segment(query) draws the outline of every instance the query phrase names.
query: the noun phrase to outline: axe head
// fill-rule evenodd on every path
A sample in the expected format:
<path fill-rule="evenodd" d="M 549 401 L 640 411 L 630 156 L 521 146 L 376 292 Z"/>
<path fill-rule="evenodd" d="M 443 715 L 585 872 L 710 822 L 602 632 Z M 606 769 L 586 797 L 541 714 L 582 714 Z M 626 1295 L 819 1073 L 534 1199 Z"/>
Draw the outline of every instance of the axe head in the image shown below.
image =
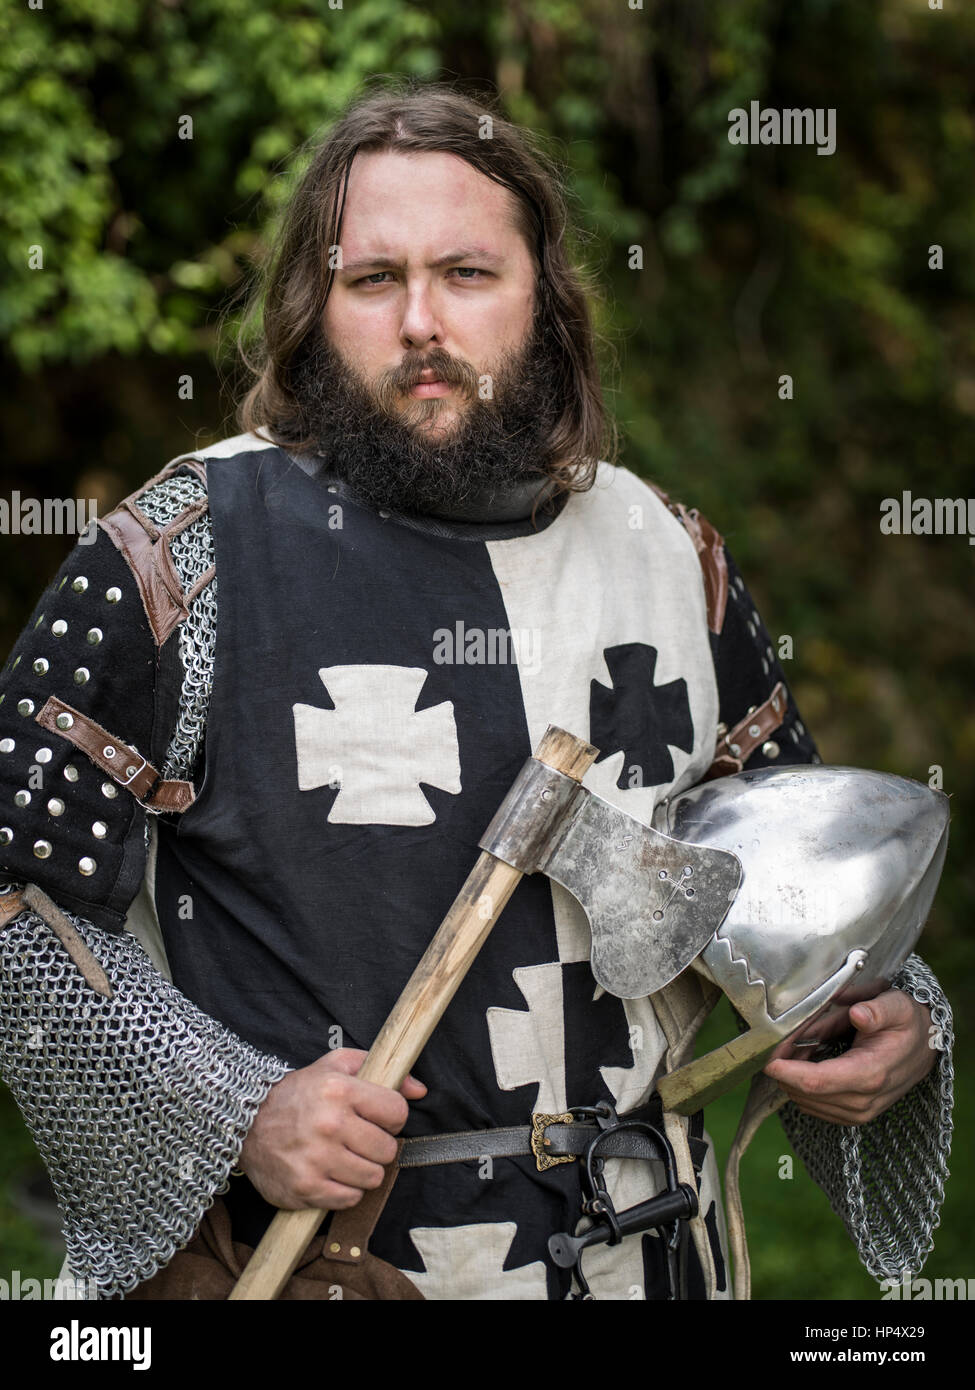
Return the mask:
<path fill-rule="evenodd" d="M 632 817 L 547 765 L 530 757 L 478 845 L 524 873 L 542 872 L 563 886 L 579 901 L 589 920 L 592 936 L 592 969 L 598 984 L 620 998 L 640 998 L 659 990 L 681 973 L 713 937 L 738 889 L 742 869 L 734 852 L 719 847 L 680 841 Z"/>

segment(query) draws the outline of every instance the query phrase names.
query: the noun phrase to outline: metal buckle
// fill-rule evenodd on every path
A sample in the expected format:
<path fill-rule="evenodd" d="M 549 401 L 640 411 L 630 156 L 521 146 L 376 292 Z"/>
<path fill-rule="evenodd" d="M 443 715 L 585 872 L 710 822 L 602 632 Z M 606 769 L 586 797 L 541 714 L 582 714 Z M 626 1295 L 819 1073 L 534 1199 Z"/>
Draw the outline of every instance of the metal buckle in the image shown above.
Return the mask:
<path fill-rule="evenodd" d="M 544 1152 L 544 1148 L 552 1142 L 545 1136 L 545 1131 L 548 1126 L 556 1123 L 571 1124 L 576 1117 L 570 1112 L 551 1114 L 538 1112 L 532 1114 L 532 1132 L 530 1142 L 531 1150 L 536 1160 L 537 1170 L 541 1172 L 559 1164 L 575 1161 L 575 1155 L 565 1155 L 553 1156 Z"/>
<path fill-rule="evenodd" d="M 135 768 L 131 775 L 125 778 L 117 777 L 116 779 L 120 785 L 127 787 L 148 765 L 148 760 L 142 757 L 137 753 L 133 752 L 131 757 L 141 759 L 141 766 Z"/>

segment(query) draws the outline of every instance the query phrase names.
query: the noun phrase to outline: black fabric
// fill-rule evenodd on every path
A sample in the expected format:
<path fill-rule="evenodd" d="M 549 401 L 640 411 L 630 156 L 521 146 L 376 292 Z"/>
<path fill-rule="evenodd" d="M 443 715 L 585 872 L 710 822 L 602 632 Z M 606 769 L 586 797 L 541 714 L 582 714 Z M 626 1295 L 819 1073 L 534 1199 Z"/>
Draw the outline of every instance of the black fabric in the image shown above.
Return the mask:
<path fill-rule="evenodd" d="M 0 847 L 0 874 L 14 881 L 33 881 L 57 902 L 105 929 L 118 931 L 143 878 L 145 861 L 144 810 L 122 787 L 111 800 L 100 793 L 107 776 L 65 739 L 40 727 L 34 719 L 52 694 L 93 719 L 111 734 L 147 754 L 152 743 L 156 649 L 135 581 L 124 559 L 100 527 L 93 543 L 78 543 L 44 593 L 0 674 L 0 739 L 13 738 L 15 750 L 0 754 L 0 825 L 14 832 L 11 844 Z M 33 844 L 46 839 L 54 848 L 46 860 L 34 856 Z M 77 864 L 85 856 L 95 859 L 97 870 L 90 876 L 81 875 Z M 30 805 L 20 809 L 13 799 L 19 790 L 30 791 Z M 56 817 L 47 809 L 52 797 L 64 801 L 64 813 Z M 93 836 L 92 824 L 102 820 L 108 829 L 104 839 Z M 98 645 L 88 643 L 87 633 L 97 626 L 104 636 Z M 30 699 L 35 708 L 28 717 L 18 713 L 18 703 Z M 69 763 L 78 769 L 78 780 L 70 783 L 62 774 Z M 49 661 L 48 672 L 36 675 L 32 664 L 40 658 Z M 104 597 L 110 588 L 121 589 L 122 600 L 112 604 Z M 58 638 L 51 628 L 59 619 L 67 622 L 67 632 Z M 74 673 L 85 666 L 91 678 L 79 686 Z M 50 761 L 38 763 L 36 755 L 42 747 L 51 750 Z M 89 581 L 83 593 L 72 588 L 79 576 Z"/>
<path fill-rule="evenodd" d="M 531 749 L 517 667 L 512 663 L 441 666 L 431 662 L 432 635 L 440 629 L 507 629 L 507 612 L 482 531 L 462 524 L 450 535 L 373 511 L 304 472 L 278 450 L 247 457 L 209 459 L 208 480 L 218 579 L 218 637 L 203 781 L 196 803 L 173 825 L 161 824 L 155 894 L 175 984 L 199 1006 L 257 1046 L 305 1067 L 329 1045 L 368 1048 L 478 855 L 477 843 Z M 352 823 L 329 818 L 358 777 L 343 773 L 300 791 L 296 776 L 297 706 L 344 716 L 319 671 L 371 673 L 380 668 L 421 672 L 415 716 L 451 706 L 463 776 L 460 796 L 434 779 L 420 783 L 432 811 L 429 824 Z M 526 1010 L 511 967 L 559 963 L 550 885 L 542 876 L 523 878 L 413 1070 L 430 1089 L 411 1109 L 406 1135 L 526 1124 L 538 1084 L 498 1088 L 486 1019 L 489 1009 Z M 539 1172 L 533 1158 L 515 1158 L 401 1171 L 371 1244 L 372 1253 L 406 1271 L 424 1269 L 410 1230 L 509 1222 L 517 1225 L 505 1270 L 545 1261 L 549 1298 L 565 1297 L 569 1277 L 547 1261 L 547 1237 L 579 1220 L 579 1183 L 574 1164 Z M 600 1069 L 633 1065 L 622 1001 L 594 991 L 590 967 L 585 961 L 559 965 L 569 1104 L 613 1100 Z M 228 1201 L 247 1241 L 260 1234 L 261 1201 L 239 1180 Z M 505 536 L 533 544 L 539 529 L 528 519 L 508 525 Z"/>
<path fill-rule="evenodd" d="M 766 701 L 779 681 L 785 684 L 788 694 L 787 708 L 782 727 L 770 735 L 770 740 L 778 745 L 780 751 L 774 758 L 763 754 L 761 744 L 744 764 L 749 770 L 774 765 L 807 764 L 818 759 L 816 744 L 802 722 L 791 689 L 790 681 L 774 650 L 772 640 L 733 558 L 725 547 L 730 589 L 721 634 L 710 634 L 719 694 L 719 719 L 730 729 L 739 723 L 752 707 L 758 707 Z"/>

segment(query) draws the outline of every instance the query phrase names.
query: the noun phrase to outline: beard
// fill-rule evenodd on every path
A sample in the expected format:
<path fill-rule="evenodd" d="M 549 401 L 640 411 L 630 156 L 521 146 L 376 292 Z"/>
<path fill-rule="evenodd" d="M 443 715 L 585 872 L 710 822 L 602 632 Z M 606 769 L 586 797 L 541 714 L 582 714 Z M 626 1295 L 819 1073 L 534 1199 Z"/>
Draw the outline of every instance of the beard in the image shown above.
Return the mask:
<path fill-rule="evenodd" d="M 502 354 L 490 378 L 491 398 L 482 399 L 479 373 L 473 365 L 440 349 L 407 352 L 401 364 L 369 385 L 322 334 L 293 371 L 292 388 L 316 451 L 326 459 L 327 473 L 345 482 L 364 503 L 397 511 L 449 515 L 475 500 L 506 493 L 537 478 L 540 491 L 554 461 L 547 443 L 560 414 L 560 365 L 548 332 L 537 317 L 522 348 Z M 453 388 L 448 397 L 416 398 L 407 393 L 428 367 Z M 460 412 L 450 424 L 445 423 L 449 411 Z"/>

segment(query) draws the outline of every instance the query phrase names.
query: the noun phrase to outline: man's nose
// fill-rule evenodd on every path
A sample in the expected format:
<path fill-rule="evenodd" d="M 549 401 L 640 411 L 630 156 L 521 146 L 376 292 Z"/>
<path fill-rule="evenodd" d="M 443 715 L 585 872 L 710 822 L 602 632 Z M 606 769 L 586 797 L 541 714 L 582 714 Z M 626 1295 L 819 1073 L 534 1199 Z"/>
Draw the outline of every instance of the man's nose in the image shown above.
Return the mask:
<path fill-rule="evenodd" d="M 443 344 L 445 330 L 435 296 L 430 285 L 425 283 L 416 283 L 408 286 L 401 327 L 401 338 L 405 345 L 422 349 L 432 341 Z"/>

